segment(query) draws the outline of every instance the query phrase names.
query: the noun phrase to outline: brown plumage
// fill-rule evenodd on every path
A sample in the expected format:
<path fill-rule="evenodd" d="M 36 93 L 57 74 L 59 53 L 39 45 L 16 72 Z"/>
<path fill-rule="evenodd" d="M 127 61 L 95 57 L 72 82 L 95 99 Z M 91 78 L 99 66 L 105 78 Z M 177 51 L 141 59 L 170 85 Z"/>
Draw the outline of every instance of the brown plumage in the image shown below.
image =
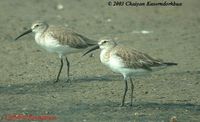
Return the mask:
<path fill-rule="evenodd" d="M 153 71 L 153 69 L 160 69 L 169 66 L 177 65 L 176 63 L 166 62 L 162 61 L 164 60 L 156 59 L 144 53 L 138 51 L 134 49 L 130 49 L 127 47 L 122 46 L 117 44 L 115 41 L 106 39 L 102 39 L 98 44 L 98 45 L 91 49 L 87 51 L 84 55 L 94 50 L 99 48 L 101 49 L 100 58 L 101 62 L 111 69 L 111 70 L 115 72 L 120 73 L 123 75 L 125 84 L 124 92 L 121 104 L 121 106 L 124 106 L 125 98 L 128 89 L 128 85 L 127 80 L 130 80 L 131 86 L 131 104 L 132 106 L 133 98 L 133 91 L 134 87 L 133 82 L 131 77 L 137 74 L 141 74 L 146 73 L 149 71 Z"/>
<path fill-rule="evenodd" d="M 25 35 L 29 33 L 34 32 L 35 34 L 35 40 L 38 45 L 50 52 L 58 53 L 59 56 L 61 61 L 61 65 L 56 79 L 56 83 L 59 80 L 60 74 L 62 70 L 63 66 L 63 60 L 66 60 L 67 64 L 67 71 L 68 81 L 69 79 L 69 70 L 70 64 L 68 60 L 66 55 L 68 54 L 81 52 L 82 51 L 88 47 L 98 43 L 84 36 L 70 30 L 64 27 L 60 26 L 55 26 L 49 25 L 45 22 L 41 21 L 35 21 L 37 22 L 33 23 L 31 29 L 30 29 L 18 36 L 15 40 L 16 40 Z"/>
<path fill-rule="evenodd" d="M 75 32 L 64 27 L 53 26 L 49 26 L 46 32 L 43 34 L 48 33 L 54 38 L 57 40 L 59 40 L 59 44 L 63 45 L 67 45 L 71 47 L 79 49 L 86 48 L 92 45 L 96 44 L 96 42 L 95 41 L 88 38 Z"/>
<path fill-rule="evenodd" d="M 113 52 L 115 49 L 115 55 L 119 56 L 119 57 L 124 60 L 123 61 L 125 68 L 129 68 L 140 69 L 152 70 L 151 67 L 155 67 L 163 65 L 164 62 L 161 60 L 153 58 L 146 54 L 138 51 L 134 49 L 128 49 L 125 47 L 117 45 L 113 48 Z"/>

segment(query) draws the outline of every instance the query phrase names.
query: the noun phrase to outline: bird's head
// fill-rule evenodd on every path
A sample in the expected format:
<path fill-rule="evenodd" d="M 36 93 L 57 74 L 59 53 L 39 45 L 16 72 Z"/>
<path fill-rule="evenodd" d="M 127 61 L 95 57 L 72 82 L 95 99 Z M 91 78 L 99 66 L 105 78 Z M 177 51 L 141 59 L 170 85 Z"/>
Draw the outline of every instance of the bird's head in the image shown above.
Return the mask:
<path fill-rule="evenodd" d="M 32 32 L 36 33 L 40 32 L 44 32 L 48 27 L 48 24 L 45 22 L 41 21 L 37 21 L 33 23 L 31 27 L 32 28 L 28 30 L 23 33 L 16 38 L 14 39 L 16 40 L 23 36 Z"/>

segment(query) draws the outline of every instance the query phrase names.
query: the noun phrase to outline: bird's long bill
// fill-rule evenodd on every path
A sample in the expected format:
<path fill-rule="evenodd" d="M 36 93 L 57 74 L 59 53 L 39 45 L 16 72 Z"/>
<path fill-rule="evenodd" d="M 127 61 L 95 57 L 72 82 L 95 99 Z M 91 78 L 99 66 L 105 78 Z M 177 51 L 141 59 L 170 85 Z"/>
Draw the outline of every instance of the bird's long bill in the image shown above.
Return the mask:
<path fill-rule="evenodd" d="M 29 30 L 28 30 L 20 35 L 16 38 L 14 39 L 16 40 L 23 36 L 32 32 L 32 29 L 31 29 Z"/>
<path fill-rule="evenodd" d="M 84 56 L 90 52 L 94 50 L 99 49 L 99 45 L 97 45 L 95 46 L 83 54 L 83 56 Z"/>

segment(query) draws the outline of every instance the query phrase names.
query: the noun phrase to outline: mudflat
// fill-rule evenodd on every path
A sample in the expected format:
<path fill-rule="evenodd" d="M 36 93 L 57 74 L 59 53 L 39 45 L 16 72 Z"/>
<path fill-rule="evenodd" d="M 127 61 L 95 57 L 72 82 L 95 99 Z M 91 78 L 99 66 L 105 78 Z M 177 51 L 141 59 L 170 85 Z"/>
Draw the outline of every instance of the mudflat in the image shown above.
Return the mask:
<path fill-rule="evenodd" d="M 99 121 L 106 122 L 130 122 L 134 121 L 139 122 L 168 122 L 174 115 L 181 122 L 198 122 L 200 119 L 200 65 L 199 61 L 200 57 L 200 36 L 199 32 L 200 24 L 200 4 L 199 0 L 178 0 L 175 2 L 181 2 L 182 6 L 173 7 L 171 6 L 109 6 L 107 0 L 31 0 L 0 0 L 0 53 L 0 114 L 2 121 L 6 121 L 5 116 L 10 114 L 39 115 L 55 115 L 58 122 L 68 121 L 89 122 Z M 94 52 L 93 55 L 82 57 L 82 53 L 74 54 L 68 56 L 71 63 L 71 67 L 70 76 L 72 80 L 71 83 L 66 82 L 67 76 L 66 62 L 59 82 L 54 84 L 60 65 L 60 61 L 57 54 L 52 54 L 44 50 L 35 43 L 33 34 L 27 35 L 17 41 L 13 39 L 26 30 L 30 28 L 32 22 L 39 19 L 44 20 L 50 24 L 65 26 L 74 30 L 92 39 L 97 40 L 103 37 L 111 37 L 119 43 L 149 54 L 154 57 L 160 58 L 166 61 L 174 62 L 178 63 L 178 66 L 170 67 L 164 70 L 145 75 L 133 77 L 135 86 L 134 93 L 134 102 L 132 107 L 129 106 L 130 102 L 130 90 L 128 91 L 126 99 L 125 107 L 119 107 L 123 92 L 124 86 L 123 77 L 119 74 L 115 74 L 99 62 L 99 51 Z"/>

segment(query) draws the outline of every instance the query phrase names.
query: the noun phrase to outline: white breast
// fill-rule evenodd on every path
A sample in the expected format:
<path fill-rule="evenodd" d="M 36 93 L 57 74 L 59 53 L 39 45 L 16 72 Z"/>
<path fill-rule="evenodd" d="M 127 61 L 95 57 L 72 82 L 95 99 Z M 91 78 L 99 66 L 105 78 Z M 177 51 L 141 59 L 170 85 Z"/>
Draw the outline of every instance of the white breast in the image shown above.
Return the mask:
<path fill-rule="evenodd" d="M 104 65 L 108 66 L 109 64 L 109 59 L 110 61 L 109 56 L 107 50 L 101 50 L 100 56 L 100 60 Z"/>
<path fill-rule="evenodd" d="M 110 56 L 109 65 L 109 66 L 114 72 L 118 72 L 121 73 L 121 69 L 124 68 L 123 60 L 119 57 L 113 54 L 113 55 Z"/>
<path fill-rule="evenodd" d="M 121 69 L 124 65 L 123 62 L 121 58 L 113 54 L 111 53 L 113 52 L 109 52 L 106 50 L 102 50 L 100 54 L 100 58 L 101 62 L 112 70 L 112 71 L 120 73 L 120 67 Z"/>
<path fill-rule="evenodd" d="M 143 73 L 147 71 L 142 69 L 137 69 L 125 67 L 125 65 L 123 59 L 119 57 L 114 54 L 111 53 L 108 59 L 109 60 L 105 60 L 104 56 L 105 52 L 102 52 L 100 56 L 101 62 L 111 69 L 113 72 L 120 73 L 125 77 L 132 75 L 138 75 Z"/>
<path fill-rule="evenodd" d="M 59 46 L 59 42 L 51 37 L 52 36 L 45 34 L 47 35 L 41 36 L 41 34 L 40 33 L 36 33 L 35 38 L 37 44 L 39 45 L 43 48 L 50 52 L 55 52 L 57 47 Z"/>

